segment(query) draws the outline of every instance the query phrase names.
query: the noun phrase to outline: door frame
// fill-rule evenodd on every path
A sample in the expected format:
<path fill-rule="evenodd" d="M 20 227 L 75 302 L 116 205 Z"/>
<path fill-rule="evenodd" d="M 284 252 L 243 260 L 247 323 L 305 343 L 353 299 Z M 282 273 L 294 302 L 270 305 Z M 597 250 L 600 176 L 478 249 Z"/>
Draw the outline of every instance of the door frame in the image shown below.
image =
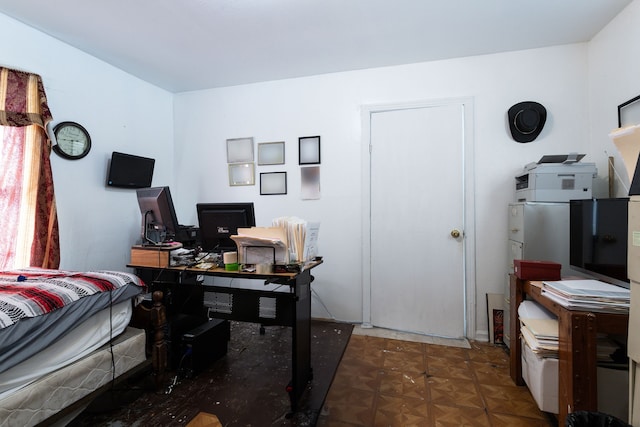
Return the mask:
<path fill-rule="evenodd" d="M 472 97 L 462 97 L 419 101 L 407 103 L 365 105 L 361 107 L 362 143 L 362 234 L 363 238 L 362 253 L 362 327 L 371 328 L 371 193 L 371 120 L 372 114 L 376 113 L 410 109 L 457 105 L 463 108 L 463 169 L 463 225 L 463 261 L 464 269 L 463 274 L 464 300 L 464 325 L 465 337 L 474 339 L 476 326 L 475 224 L 474 149 L 473 137 L 474 125 L 474 106 Z"/>

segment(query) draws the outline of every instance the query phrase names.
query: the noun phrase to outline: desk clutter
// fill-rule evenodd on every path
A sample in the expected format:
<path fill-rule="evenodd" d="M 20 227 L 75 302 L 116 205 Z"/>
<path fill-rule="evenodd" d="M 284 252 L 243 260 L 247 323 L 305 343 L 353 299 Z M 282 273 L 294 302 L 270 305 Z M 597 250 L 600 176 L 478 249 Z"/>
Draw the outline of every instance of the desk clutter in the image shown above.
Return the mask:
<path fill-rule="evenodd" d="M 317 261 L 321 259 L 318 255 L 318 241 L 319 223 L 306 221 L 295 217 L 281 217 L 273 220 L 273 227 L 255 227 L 237 228 L 236 233 L 229 238 L 235 243 L 236 250 L 219 251 L 206 251 L 198 247 L 186 248 L 179 242 L 156 244 L 136 245 L 131 248 L 131 265 L 160 268 L 184 266 L 208 270 L 212 268 L 223 268 L 228 271 L 241 271 L 261 274 L 301 272 L 309 262 Z"/>

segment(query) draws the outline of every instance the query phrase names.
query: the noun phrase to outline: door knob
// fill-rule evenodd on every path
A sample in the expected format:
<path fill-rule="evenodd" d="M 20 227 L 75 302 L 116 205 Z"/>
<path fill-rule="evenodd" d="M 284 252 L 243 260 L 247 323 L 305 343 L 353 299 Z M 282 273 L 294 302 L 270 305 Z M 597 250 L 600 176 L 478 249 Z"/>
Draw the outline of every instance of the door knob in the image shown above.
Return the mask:
<path fill-rule="evenodd" d="M 453 238 L 457 238 L 460 237 L 461 234 L 459 230 L 455 229 L 453 229 L 450 234 Z"/>

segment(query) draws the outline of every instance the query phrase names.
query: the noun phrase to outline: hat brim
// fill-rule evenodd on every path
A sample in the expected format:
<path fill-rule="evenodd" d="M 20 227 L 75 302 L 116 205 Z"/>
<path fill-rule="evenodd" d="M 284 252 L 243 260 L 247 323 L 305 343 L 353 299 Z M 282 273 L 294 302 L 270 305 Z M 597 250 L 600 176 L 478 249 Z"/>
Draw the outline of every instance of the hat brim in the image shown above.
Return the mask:
<path fill-rule="evenodd" d="M 540 134 L 546 122 L 547 113 L 545 107 L 539 103 L 531 101 L 524 101 L 516 104 L 509 108 L 507 113 L 509 128 L 513 139 L 518 142 L 523 143 L 534 141 Z M 535 119 L 530 128 L 525 129 L 518 124 L 518 118 L 525 114 L 530 114 L 531 112 L 535 113 Z"/>

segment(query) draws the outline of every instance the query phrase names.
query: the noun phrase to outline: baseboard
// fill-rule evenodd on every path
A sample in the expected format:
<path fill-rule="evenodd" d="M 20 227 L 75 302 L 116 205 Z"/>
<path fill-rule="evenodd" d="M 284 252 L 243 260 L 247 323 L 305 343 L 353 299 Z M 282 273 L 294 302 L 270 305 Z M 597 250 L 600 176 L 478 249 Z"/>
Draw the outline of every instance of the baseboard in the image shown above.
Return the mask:
<path fill-rule="evenodd" d="M 475 334 L 474 340 L 476 341 L 485 342 L 489 342 L 489 335 L 488 330 L 479 330 L 481 331 L 476 331 Z"/>

